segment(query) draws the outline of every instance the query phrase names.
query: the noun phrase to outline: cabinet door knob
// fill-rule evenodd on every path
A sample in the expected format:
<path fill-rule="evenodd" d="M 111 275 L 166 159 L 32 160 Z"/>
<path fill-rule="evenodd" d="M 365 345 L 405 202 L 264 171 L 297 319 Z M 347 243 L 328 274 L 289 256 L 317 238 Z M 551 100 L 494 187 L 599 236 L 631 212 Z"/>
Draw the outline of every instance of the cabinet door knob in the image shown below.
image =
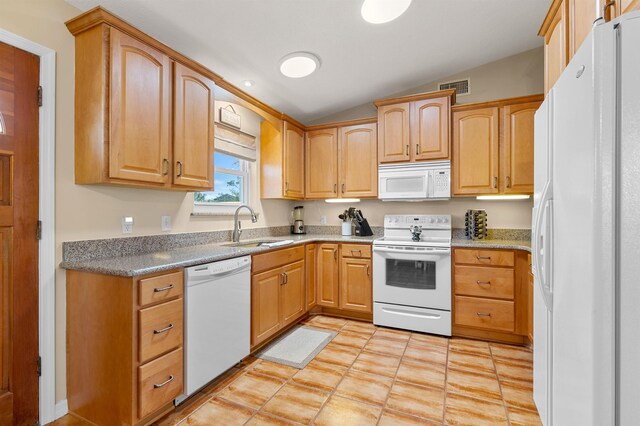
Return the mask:
<path fill-rule="evenodd" d="M 341 188 L 342 190 L 342 194 L 346 193 L 345 192 L 345 185 L 346 184 L 342 183 Z"/>
<path fill-rule="evenodd" d="M 493 182 L 493 187 L 496 188 L 497 188 L 498 178 L 495 176 L 494 175 Z"/>
<path fill-rule="evenodd" d="M 407 144 L 406 147 L 406 156 L 409 156 L 409 144 Z"/>
<path fill-rule="evenodd" d="M 416 151 L 415 153 L 417 157 L 419 154 L 419 144 L 416 143 Z"/>
<path fill-rule="evenodd" d="M 335 248 L 333 252 L 334 256 L 334 260 L 337 260 L 337 251 Z"/>
<path fill-rule="evenodd" d="M 367 263 L 366 268 L 366 272 L 367 276 L 370 276 L 370 267 Z"/>
<path fill-rule="evenodd" d="M 507 176 L 506 179 L 506 187 L 509 188 L 511 187 L 511 181 L 510 176 Z"/>
<path fill-rule="evenodd" d="M 183 172 L 183 165 L 181 161 L 177 161 L 178 171 L 177 176 L 180 177 L 182 176 Z"/>
<path fill-rule="evenodd" d="M 603 5 L 602 14 L 602 18 L 606 23 L 607 21 L 607 11 L 609 7 L 615 6 L 616 2 L 614 1 L 608 1 Z"/>
<path fill-rule="evenodd" d="M 165 176 L 169 174 L 169 160 L 165 158 L 164 160 L 163 158 L 163 162 L 164 168 L 163 175 L 165 175 Z"/>
<path fill-rule="evenodd" d="M 337 184 L 334 184 L 334 188 L 333 192 L 337 194 Z"/>

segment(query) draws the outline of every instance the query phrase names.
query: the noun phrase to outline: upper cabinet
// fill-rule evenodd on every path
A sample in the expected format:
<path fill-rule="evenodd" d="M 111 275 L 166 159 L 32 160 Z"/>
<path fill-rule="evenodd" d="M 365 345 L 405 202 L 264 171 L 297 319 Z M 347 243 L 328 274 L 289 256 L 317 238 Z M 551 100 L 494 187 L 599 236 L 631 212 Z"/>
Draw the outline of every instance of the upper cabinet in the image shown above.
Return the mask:
<path fill-rule="evenodd" d="M 161 44 L 134 30 L 122 31 L 117 27 L 126 25 L 99 8 L 66 23 L 69 29 L 74 34 L 76 43 L 75 126 L 75 179 L 77 184 L 106 184 L 171 189 L 192 190 L 213 189 L 213 81 L 180 62 L 173 60 Z"/>
<path fill-rule="evenodd" d="M 305 195 L 305 135 L 301 125 L 295 124 L 292 119 L 287 118 L 277 126 L 265 119 L 261 124 L 260 158 L 261 188 L 261 199 L 303 199 Z"/>
<path fill-rule="evenodd" d="M 531 194 L 533 190 L 533 169 L 534 115 L 542 100 L 542 95 L 531 96 L 477 104 L 458 105 L 453 108 L 453 129 L 452 192 L 454 196 L 468 196 L 498 194 Z"/>
<path fill-rule="evenodd" d="M 455 90 L 450 90 L 375 101 L 378 108 L 378 159 L 380 163 L 387 163 L 410 162 L 432 160 L 446 160 L 450 158 L 450 126 L 449 119 L 452 106 L 455 102 Z"/>
<path fill-rule="evenodd" d="M 640 0 L 553 0 L 551 5 L 539 31 L 538 35 L 544 37 L 545 83 L 545 94 L 551 89 L 570 60 L 580 47 L 592 29 L 594 21 L 600 17 L 604 17 L 609 20 L 626 13 L 640 8 Z"/>
<path fill-rule="evenodd" d="M 358 198 L 377 197 L 377 128 L 375 120 L 366 119 L 361 120 L 310 127 L 306 133 L 305 163 L 306 167 L 306 199 L 343 198 Z"/>

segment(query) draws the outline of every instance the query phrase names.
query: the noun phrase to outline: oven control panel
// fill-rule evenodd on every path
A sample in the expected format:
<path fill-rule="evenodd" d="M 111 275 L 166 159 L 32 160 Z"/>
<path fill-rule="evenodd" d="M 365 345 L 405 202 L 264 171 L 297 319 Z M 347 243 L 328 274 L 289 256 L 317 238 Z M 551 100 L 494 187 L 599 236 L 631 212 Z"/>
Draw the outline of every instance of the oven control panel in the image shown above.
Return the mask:
<path fill-rule="evenodd" d="M 385 215 L 384 224 L 384 228 L 408 228 L 413 225 L 420 225 L 424 228 L 430 228 L 451 229 L 451 215 Z"/>

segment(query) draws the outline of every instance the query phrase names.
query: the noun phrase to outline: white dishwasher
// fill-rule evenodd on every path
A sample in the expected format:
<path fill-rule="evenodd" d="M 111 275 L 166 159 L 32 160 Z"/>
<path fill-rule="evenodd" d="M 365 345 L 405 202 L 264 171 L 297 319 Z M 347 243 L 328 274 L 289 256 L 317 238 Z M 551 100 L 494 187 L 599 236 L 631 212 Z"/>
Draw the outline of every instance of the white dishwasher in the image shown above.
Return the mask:
<path fill-rule="evenodd" d="M 185 268 L 186 292 L 185 296 L 184 393 L 175 400 L 179 403 L 250 354 L 250 280 L 251 256 L 237 258 Z"/>

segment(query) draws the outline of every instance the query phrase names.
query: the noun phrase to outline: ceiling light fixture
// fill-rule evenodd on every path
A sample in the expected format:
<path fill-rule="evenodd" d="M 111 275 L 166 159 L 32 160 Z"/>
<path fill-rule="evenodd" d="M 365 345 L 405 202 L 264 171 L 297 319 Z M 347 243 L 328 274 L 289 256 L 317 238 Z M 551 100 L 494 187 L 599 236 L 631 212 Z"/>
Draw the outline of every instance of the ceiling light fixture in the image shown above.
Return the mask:
<path fill-rule="evenodd" d="M 294 78 L 301 78 L 310 75 L 320 67 L 320 59 L 315 55 L 308 52 L 294 52 L 287 55 L 280 60 L 280 72 L 287 77 Z"/>
<path fill-rule="evenodd" d="M 255 85 L 255 82 L 252 80 L 244 80 L 243 83 L 244 86 L 247 87 L 251 87 Z"/>
<path fill-rule="evenodd" d="M 325 199 L 325 202 L 328 203 L 353 203 L 360 202 L 360 199 L 354 198 L 335 198 L 331 199 Z"/>
<path fill-rule="evenodd" d="M 364 0 L 361 9 L 361 14 L 364 20 L 373 24 L 381 24 L 389 22 L 401 16 L 409 7 L 412 0 Z"/>
<path fill-rule="evenodd" d="M 517 200 L 528 199 L 531 197 L 528 195 L 486 195 L 482 196 L 477 196 L 476 199 L 479 200 L 504 200 L 502 201 Z"/>

